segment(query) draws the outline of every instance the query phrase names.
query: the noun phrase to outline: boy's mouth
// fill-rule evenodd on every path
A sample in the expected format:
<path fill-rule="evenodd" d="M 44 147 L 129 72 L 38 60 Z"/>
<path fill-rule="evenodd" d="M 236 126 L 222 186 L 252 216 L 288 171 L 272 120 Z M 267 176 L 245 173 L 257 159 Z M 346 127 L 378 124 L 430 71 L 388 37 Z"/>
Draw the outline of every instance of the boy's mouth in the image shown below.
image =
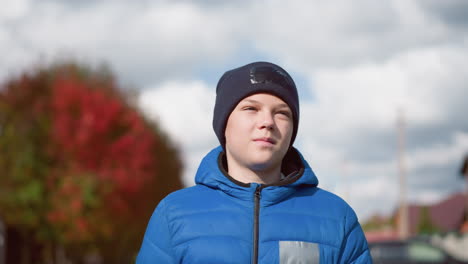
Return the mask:
<path fill-rule="evenodd" d="M 274 138 L 266 137 L 260 137 L 262 138 L 257 138 L 253 140 L 256 142 L 263 142 L 271 144 L 274 144 L 272 145 L 276 144 L 276 140 L 272 139 Z"/>

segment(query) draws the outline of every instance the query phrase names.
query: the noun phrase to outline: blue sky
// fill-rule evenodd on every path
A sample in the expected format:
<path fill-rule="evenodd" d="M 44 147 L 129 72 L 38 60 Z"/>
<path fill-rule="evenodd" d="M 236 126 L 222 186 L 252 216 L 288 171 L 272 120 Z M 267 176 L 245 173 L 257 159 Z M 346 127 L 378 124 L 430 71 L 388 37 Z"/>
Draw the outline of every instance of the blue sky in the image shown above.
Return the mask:
<path fill-rule="evenodd" d="M 258 60 L 265 60 L 279 64 L 294 76 L 301 98 L 301 122 L 295 146 L 300 149 L 317 174 L 321 187 L 341 195 L 354 207 L 360 218 L 364 219 L 375 213 L 389 214 L 396 208 L 398 197 L 397 140 L 396 126 L 398 109 L 402 109 L 406 120 L 406 149 L 405 156 L 411 201 L 421 203 L 436 202 L 455 192 L 463 190 L 464 184 L 458 173 L 464 155 L 468 153 L 468 103 L 468 2 L 461 0 L 439 1 L 434 0 L 350 1 L 341 0 L 323 1 L 316 0 L 270 1 L 192 1 L 177 0 L 145 1 L 125 1 L 5 0 L 0 11 L 0 81 L 29 68 L 38 61 L 51 62 L 61 58 L 73 58 L 90 65 L 108 64 L 123 86 L 137 88 L 139 95 L 135 103 L 150 118 L 158 122 L 180 149 L 184 164 L 184 183 L 191 186 L 199 161 L 217 142 L 211 124 L 216 82 L 225 71 Z"/>

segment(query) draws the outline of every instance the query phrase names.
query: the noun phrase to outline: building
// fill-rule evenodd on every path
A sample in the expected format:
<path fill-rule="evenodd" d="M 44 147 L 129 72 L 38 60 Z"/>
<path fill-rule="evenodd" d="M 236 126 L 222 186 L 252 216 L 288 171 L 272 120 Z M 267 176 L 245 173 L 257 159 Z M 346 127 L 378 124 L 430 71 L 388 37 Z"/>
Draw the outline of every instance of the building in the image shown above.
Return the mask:
<path fill-rule="evenodd" d="M 462 193 L 457 193 L 438 203 L 431 205 L 409 205 L 408 209 L 409 221 L 409 232 L 411 236 L 430 231 L 444 233 L 453 231 L 460 232 L 463 226 L 464 222 L 465 208 L 466 194 Z"/>
<path fill-rule="evenodd" d="M 437 203 L 429 205 L 410 204 L 408 207 L 408 225 L 410 237 L 426 233 L 446 233 L 451 232 L 462 233 L 466 233 L 465 205 L 467 197 L 466 193 L 457 193 Z M 399 239 L 396 229 L 398 218 L 398 214 L 399 210 L 397 209 L 394 214 L 386 219 L 381 219 L 377 217 L 373 217 L 369 222 L 363 224 L 368 241 L 394 240 Z M 373 226 L 369 231 L 365 228 L 369 226 Z"/>

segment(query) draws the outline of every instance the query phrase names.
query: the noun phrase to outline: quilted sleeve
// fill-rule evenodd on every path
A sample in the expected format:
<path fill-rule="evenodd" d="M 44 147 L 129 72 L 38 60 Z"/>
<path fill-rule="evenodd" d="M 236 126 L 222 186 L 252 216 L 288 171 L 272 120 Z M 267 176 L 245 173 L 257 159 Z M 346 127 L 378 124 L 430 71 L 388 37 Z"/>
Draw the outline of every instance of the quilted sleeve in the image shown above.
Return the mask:
<path fill-rule="evenodd" d="M 171 263 L 175 263 L 172 251 L 173 251 L 171 239 L 171 233 L 168 224 L 165 204 L 163 200 L 156 208 L 148 224 L 141 247 L 136 260 L 136 264 Z"/>
<path fill-rule="evenodd" d="M 372 259 L 369 251 L 367 241 L 364 235 L 364 233 L 359 223 L 356 215 L 354 211 L 350 208 L 348 208 L 348 212 L 346 216 L 345 225 L 345 236 L 341 248 L 340 255 L 340 259 L 339 263 L 348 264 L 348 263 L 359 264 L 365 264 L 372 263 Z"/>

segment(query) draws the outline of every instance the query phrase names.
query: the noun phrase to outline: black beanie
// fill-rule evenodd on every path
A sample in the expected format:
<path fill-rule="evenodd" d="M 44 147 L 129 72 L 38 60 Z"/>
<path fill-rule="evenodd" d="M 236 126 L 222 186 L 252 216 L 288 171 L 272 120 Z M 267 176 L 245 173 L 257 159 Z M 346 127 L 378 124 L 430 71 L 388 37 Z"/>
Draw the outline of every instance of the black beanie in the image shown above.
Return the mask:
<path fill-rule="evenodd" d="M 217 84 L 213 121 L 213 128 L 217 136 L 222 147 L 225 148 L 225 130 L 229 116 L 233 110 L 241 100 L 251 95 L 259 93 L 266 93 L 274 95 L 282 99 L 291 109 L 293 116 L 293 131 L 290 145 L 292 145 L 295 139 L 297 133 L 299 117 L 299 102 L 297 90 L 294 82 L 290 75 L 283 69 L 279 66 L 268 62 L 256 62 L 225 72 Z"/>

